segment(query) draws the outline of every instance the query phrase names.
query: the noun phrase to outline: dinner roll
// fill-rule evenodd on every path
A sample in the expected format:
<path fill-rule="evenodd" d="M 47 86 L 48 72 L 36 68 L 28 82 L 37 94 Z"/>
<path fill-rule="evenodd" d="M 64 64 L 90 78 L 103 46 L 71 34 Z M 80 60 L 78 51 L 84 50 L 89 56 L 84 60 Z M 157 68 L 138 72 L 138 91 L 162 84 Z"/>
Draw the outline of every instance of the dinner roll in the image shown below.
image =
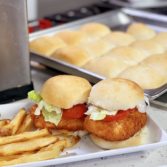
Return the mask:
<path fill-rule="evenodd" d="M 117 57 L 116 59 L 116 56 L 111 56 L 105 55 L 107 56 L 102 56 L 98 58 L 94 59 L 93 59 L 83 66 L 83 68 L 84 68 L 100 75 L 106 77 L 111 77 L 111 78 L 115 77 L 121 72 L 128 67 L 128 64 L 123 62 L 124 61 L 120 61 Z"/>
<path fill-rule="evenodd" d="M 153 40 L 165 48 L 166 51 L 167 49 L 167 32 L 162 32 L 158 34 L 151 40 Z"/>
<path fill-rule="evenodd" d="M 153 69 L 152 69 L 149 67 L 142 65 L 135 65 L 137 66 L 133 66 L 128 68 L 119 75 L 119 77 L 131 80 L 137 83 L 144 89 L 153 89 L 158 87 L 162 85 L 163 82 L 164 84 L 164 80 L 160 77 L 159 76 L 157 71 Z"/>
<path fill-rule="evenodd" d="M 56 34 L 55 35 L 55 36 L 60 38 L 67 44 L 72 46 L 77 45 L 83 44 L 85 43 L 89 43 L 91 40 L 91 38 L 85 33 L 81 31 L 64 31 L 60 32 Z"/>
<path fill-rule="evenodd" d="M 146 25 L 142 23 L 134 23 L 132 24 L 128 27 L 127 32 L 133 36 L 138 40 L 145 40 L 153 38 L 156 34 L 156 32 L 152 29 Z"/>
<path fill-rule="evenodd" d="M 120 61 L 122 61 L 127 64 L 130 65 L 134 65 L 141 61 L 145 58 L 145 55 L 140 52 L 140 50 L 134 48 L 129 46 L 119 46 L 121 47 L 117 47 L 113 49 L 109 52 L 108 51 L 108 55 L 117 57 Z"/>
<path fill-rule="evenodd" d="M 77 66 L 82 66 L 88 62 L 91 58 L 91 57 L 88 53 L 87 51 L 82 48 L 78 47 L 69 46 L 61 49 L 56 50 L 52 55 L 52 57 L 58 59 L 69 63 Z"/>
<path fill-rule="evenodd" d="M 30 42 L 29 47 L 30 45 L 30 50 L 35 53 L 42 55 L 49 56 L 55 51 L 60 48 L 62 48 L 66 46 L 66 45 L 60 38 L 52 36 L 46 36 L 42 37 L 35 39 L 34 40 Z"/>
<path fill-rule="evenodd" d="M 80 30 L 87 33 L 92 39 L 96 40 L 103 37 L 111 32 L 110 28 L 106 25 L 105 24 L 93 22 L 94 23 L 89 23 L 85 24 L 80 27 Z"/>
<path fill-rule="evenodd" d="M 161 76 L 167 79 L 167 53 L 163 53 L 165 54 L 161 54 L 153 55 L 149 57 L 141 62 L 143 65 L 148 66 L 153 69 L 157 71 L 159 74 L 159 76 Z"/>
<path fill-rule="evenodd" d="M 141 51 L 143 55 L 145 55 L 147 57 L 154 54 L 160 54 L 164 52 L 165 50 L 161 45 L 157 43 L 153 40 L 146 40 L 142 41 L 135 41 L 135 42 L 131 44 L 131 46 Z"/>
<path fill-rule="evenodd" d="M 133 36 L 132 36 L 128 34 L 123 32 L 120 32 L 116 31 L 118 32 L 113 32 L 105 36 L 103 39 L 112 45 L 116 47 L 117 46 L 125 46 L 129 45 L 136 40 L 135 39 Z"/>
<path fill-rule="evenodd" d="M 101 56 L 110 51 L 113 47 L 113 45 L 112 45 L 108 42 L 102 39 L 101 39 L 94 41 L 94 42 L 83 45 L 82 48 L 84 48 L 93 58 Z"/>

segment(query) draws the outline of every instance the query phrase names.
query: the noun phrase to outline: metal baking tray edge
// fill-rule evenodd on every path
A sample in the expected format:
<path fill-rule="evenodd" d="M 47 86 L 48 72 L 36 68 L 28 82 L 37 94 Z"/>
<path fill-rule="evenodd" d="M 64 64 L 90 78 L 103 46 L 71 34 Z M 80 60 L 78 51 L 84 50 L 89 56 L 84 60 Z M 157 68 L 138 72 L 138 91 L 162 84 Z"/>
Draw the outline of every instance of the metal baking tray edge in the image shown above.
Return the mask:
<path fill-rule="evenodd" d="M 154 0 L 144 1 L 144 3 L 140 0 L 131 0 L 127 1 L 119 0 L 110 0 L 110 3 L 114 5 L 116 5 L 120 7 L 125 7 L 136 8 L 140 9 L 155 8 L 162 8 L 167 7 L 167 1 L 165 0 Z"/>
<path fill-rule="evenodd" d="M 148 22 L 152 28 L 153 28 L 157 31 L 167 31 L 167 17 L 163 16 L 164 15 L 155 14 L 148 12 L 133 9 L 123 8 L 122 9 L 114 10 L 113 11 L 102 14 L 88 18 L 79 20 L 80 21 L 76 21 L 52 28 L 34 33 L 30 34 L 29 39 L 31 40 L 30 41 L 34 39 L 45 35 L 49 35 L 66 29 L 75 29 L 79 28 L 81 24 L 84 24 L 90 22 L 100 22 L 105 24 L 111 27 L 117 27 L 118 25 L 118 21 L 120 21 L 121 25 L 126 25 L 134 21 L 136 22 L 135 17 L 140 19 L 136 21 L 142 21 L 146 23 Z M 104 77 L 84 69 L 56 59 L 36 54 L 37 53 L 31 53 L 31 60 L 34 61 L 38 62 L 44 65 L 63 72 L 87 78 L 90 82 L 95 83 L 99 81 L 104 78 Z M 145 95 L 149 97 L 151 100 L 155 99 L 164 93 L 167 89 L 167 84 L 157 89 L 155 89 L 145 90 Z"/>

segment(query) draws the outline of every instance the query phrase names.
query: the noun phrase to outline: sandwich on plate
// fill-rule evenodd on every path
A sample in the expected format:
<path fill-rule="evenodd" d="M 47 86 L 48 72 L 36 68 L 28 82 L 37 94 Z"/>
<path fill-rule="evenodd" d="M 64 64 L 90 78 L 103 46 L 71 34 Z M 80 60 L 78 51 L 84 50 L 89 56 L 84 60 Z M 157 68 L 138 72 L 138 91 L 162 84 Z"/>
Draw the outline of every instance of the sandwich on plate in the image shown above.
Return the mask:
<path fill-rule="evenodd" d="M 106 79 L 99 82 L 93 86 L 88 99 L 88 110 L 85 114 L 87 115 L 84 122 L 84 128 L 90 133 L 90 137 L 94 143 L 102 148 L 107 149 L 117 148 L 138 145 L 143 143 L 145 139 L 144 138 L 146 131 L 144 127 L 146 127 L 147 119 L 146 109 L 148 101 L 144 99 L 144 93 L 142 88 L 138 86 L 135 82 L 129 80 L 118 78 L 114 78 L 112 79 Z"/>
<path fill-rule="evenodd" d="M 32 91 L 28 93 L 28 98 L 35 102 L 35 103 L 30 109 L 30 114 L 35 126 L 38 128 L 46 128 L 50 130 L 56 129 L 57 130 L 64 130 L 70 132 L 78 132 L 83 130 L 83 125 L 85 114 L 87 110 L 87 104 L 86 106 L 87 101 L 91 88 L 91 86 L 89 82 L 85 79 L 80 77 L 68 75 L 59 75 L 49 79 L 44 83 L 40 92 Z"/>

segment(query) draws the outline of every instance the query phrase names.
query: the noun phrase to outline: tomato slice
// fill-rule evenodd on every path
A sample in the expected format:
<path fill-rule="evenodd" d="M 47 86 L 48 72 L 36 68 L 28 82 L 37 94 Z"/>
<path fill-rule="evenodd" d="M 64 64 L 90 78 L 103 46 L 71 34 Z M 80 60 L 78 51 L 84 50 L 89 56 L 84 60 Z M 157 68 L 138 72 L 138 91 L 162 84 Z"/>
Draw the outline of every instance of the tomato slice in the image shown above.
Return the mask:
<path fill-rule="evenodd" d="M 120 120 L 124 118 L 131 112 L 135 111 L 137 109 L 135 108 L 133 109 L 123 110 L 119 110 L 116 115 L 112 116 L 113 115 L 107 115 L 103 120 L 103 121 L 108 122 L 112 121 L 116 121 Z"/>
<path fill-rule="evenodd" d="M 70 119 L 79 119 L 84 117 L 85 115 L 84 114 L 87 110 L 87 108 L 85 104 L 80 104 L 76 105 L 69 109 L 63 109 L 63 116 L 62 114 L 63 118 Z"/>

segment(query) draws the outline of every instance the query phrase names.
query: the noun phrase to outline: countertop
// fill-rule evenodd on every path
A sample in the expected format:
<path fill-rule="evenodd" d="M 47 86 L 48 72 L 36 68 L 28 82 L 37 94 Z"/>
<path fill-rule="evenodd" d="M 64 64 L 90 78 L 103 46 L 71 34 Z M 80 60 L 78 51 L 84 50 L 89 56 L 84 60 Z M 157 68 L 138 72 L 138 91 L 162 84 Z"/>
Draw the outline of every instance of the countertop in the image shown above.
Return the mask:
<path fill-rule="evenodd" d="M 148 166 L 154 167 L 167 166 L 167 145 L 153 150 L 139 152 L 126 154 L 121 155 L 117 156 L 106 157 L 102 158 L 94 159 L 86 161 L 82 161 L 78 162 L 65 164 L 61 165 L 55 165 L 55 167 L 61 166 L 62 167 L 86 167 L 84 166 L 91 167 L 141 167 L 145 166 L 150 167 Z M 39 90 L 43 82 L 49 78 L 50 77 L 61 73 L 50 69 L 45 69 L 45 68 L 41 66 L 38 71 L 35 67 L 32 70 L 32 79 L 36 90 Z M 160 109 L 156 107 L 151 106 L 148 112 L 149 114 L 157 124 L 167 132 L 167 109 Z"/>

